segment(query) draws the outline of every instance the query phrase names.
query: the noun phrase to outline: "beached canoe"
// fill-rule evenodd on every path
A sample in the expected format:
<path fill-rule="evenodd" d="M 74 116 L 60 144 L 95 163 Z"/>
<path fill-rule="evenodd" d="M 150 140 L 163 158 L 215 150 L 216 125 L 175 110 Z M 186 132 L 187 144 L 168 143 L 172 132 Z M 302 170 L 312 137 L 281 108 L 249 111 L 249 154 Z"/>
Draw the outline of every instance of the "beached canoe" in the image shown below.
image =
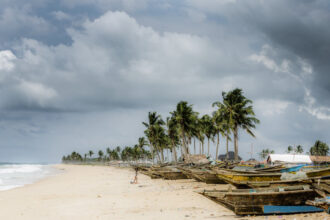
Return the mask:
<path fill-rule="evenodd" d="M 187 167 L 176 167 L 185 175 L 186 175 L 187 178 L 191 179 L 195 179 L 193 175 L 192 176 L 192 171 L 190 171 L 194 168 L 192 168 L 185 166 Z M 199 181 L 198 179 L 197 181 Z"/>
<path fill-rule="evenodd" d="M 188 177 L 180 170 L 173 166 L 165 166 L 161 167 L 152 167 L 151 170 L 153 174 L 158 175 L 165 179 L 171 180 L 182 179 L 187 179 Z"/>
<path fill-rule="evenodd" d="M 217 174 L 218 178 L 222 179 L 226 182 L 234 185 L 238 187 L 239 188 L 243 188 L 250 187 L 255 184 L 260 186 L 264 183 L 271 184 L 274 183 L 272 182 L 281 184 L 284 182 L 290 182 L 292 183 L 301 180 L 283 181 L 281 179 L 282 173 L 256 173 L 242 174 L 225 171 L 220 170 L 218 169 L 214 169 L 214 170 Z M 300 179 L 303 180 L 307 180 L 311 178 L 319 178 L 325 176 L 329 176 L 330 174 L 330 168 L 325 168 L 327 169 L 322 169 L 310 171 L 306 172 L 307 179 Z"/>
<path fill-rule="evenodd" d="M 193 178 L 199 181 L 204 182 L 208 184 L 226 184 L 226 182 L 221 179 L 218 178 L 216 173 L 214 171 L 206 169 L 193 169 L 191 170 Z"/>
<path fill-rule="evenodd" d="M 229 208 L 239 215 L 258 214 L 269 214 L 271 213 L 268 206 L 295 206 L 304 205 L 306 200 L 314 199 L 318 194 L 308 185 L 300 185 L 298 186 L 294 186 L 271 188 L 248 189 L 226 190 L 205 190 L 199 193 L 217 202 Z"/>

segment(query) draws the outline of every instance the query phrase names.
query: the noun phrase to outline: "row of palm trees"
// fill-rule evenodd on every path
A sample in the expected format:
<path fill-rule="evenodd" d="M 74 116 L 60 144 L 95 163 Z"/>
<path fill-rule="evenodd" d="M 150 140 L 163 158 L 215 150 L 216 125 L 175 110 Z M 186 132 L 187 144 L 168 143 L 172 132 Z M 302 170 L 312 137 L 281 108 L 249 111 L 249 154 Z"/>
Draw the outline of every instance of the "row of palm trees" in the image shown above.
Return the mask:
<path fill-rule="evenodd" d="M 94 152 L 90 151 L 82 157 L 79 153 L 74 152 L 70 155 L 62 157 L 63 161 L 72 160 L 114 160 L 120 158 L 124 160 L 134 160 L 151 158 L 152 160 L 156 159 L 160 162 L 165 162 L 165 151 L 170 151 L 175 162 L 179 160 L 177 149 L 180 151 L 181 159 L 191 153 L 190 150 L 193 147 L 195 155 L 197 153 L 196 144 L 199 149 L 199 154 L 206 154 L 210 157 L 210 142 L 216 143 L 215 156 L 214 158 L 218 159 L 220 142 L 223 138 L 226 142 L 227 160 L 228 158 L 229 142 L 233 141 L 235 156 L 235 160 L 238 160 L 238 144 L 239 130 L 242 129 L 253 137 L 255 137 L 252 131 L 260 121 L 255 116 L 251 100 L 244 96 L 242 90 L 238 88 L 228 92 L 222 92 L 222 100 L 214 102 L 212 106 L 214 110 L 211 115 L 206 114 L 201 116 L 193 110 L 193 106 L 184 101 L 179 102 L 176 107 L 165 120 L 156 112 L 149 112 L 147 121 L 142 123 L 146 128 L 144 132 L 146 139 L 143 137 L 139 138 L 138 144 L 133 147 L 126 147 L 121 151 L 117 149 L 113 150 L 107 149 L 106 154 L 99 150 L 97 158 L 92 158 Z M 150 151 L 145 150 L 143 146 L 149 146 Z M 207 150 L 205 145 L 207 139 Z"/>
<path fill-rule="evenodd" d="M 71 161 L 81 161 L 79 162 L 88 161 L 100 161 L 104 162 L 105 161 L 120 160 L 127 161 L 145 159 L 151 159 L 151 152 L 143 148 L 145 147 L 147 143 L 143 136 L 138 140 L 138 144 L 134 145 L 134 147 L 125 146 L 122 150 L 120 146 L 118 146 L 114 149 L 107 148 L 105 152 L 101 150 L 97 151 L 97 152 L 96 156 L 95 153 L 91 150 L 84 154 L 84 157 L 80 154 L 74 151 L 70 154 L 62 157 L 62 161 L 64 162 Z M 92 156 L 95 155 L 94 157 Z"/>
<path fill-rule="evenodd" d="M 229 141 L 233 140 L 234 144 L 235 160 L 238 160 L 238 137 L 239 129 L 243 129 L 254 138 L 253 130 L 259 122 L 254 113 L 251 100 L 247 99 L 243 94 L 242 89 L 235 89 L 227 93 L 222 91 L 222 102 L 218 101 L 211 104 L 215 109 L 211 115 L 204 115 L 200 118 L 198 112 L 193 111 L 193 106 L 184 101 L 178 103 L 175 110 L 171 112 L 169 117 L 164 121 L 161 116 L 154 112 L 149 112 L 147 121 L 142 124 L 147 128 L 144 132 L 148 140 L 148 144 L 150 148 L 152 159 L 156 158 L 160 162 L 164 162 L 164 150 L 170 150 L 175 161 L 178 161 L 177 147 L 181 152 L 181 156 L 185 156 L 190 153 L 190 146 L 193 145 L 194 153 L 196 153 L 196 139 L 199 143 L 199 153 L 210 155 L 210 141 L 216 142 L 216 149 L 215 158 L 218 158 L 220 139 L 225 137 L 226 143 L 227 158 L 228 156 L 228 147 Z M 207 139 L 207 154 L 205 151 L 205 139 Z"/>

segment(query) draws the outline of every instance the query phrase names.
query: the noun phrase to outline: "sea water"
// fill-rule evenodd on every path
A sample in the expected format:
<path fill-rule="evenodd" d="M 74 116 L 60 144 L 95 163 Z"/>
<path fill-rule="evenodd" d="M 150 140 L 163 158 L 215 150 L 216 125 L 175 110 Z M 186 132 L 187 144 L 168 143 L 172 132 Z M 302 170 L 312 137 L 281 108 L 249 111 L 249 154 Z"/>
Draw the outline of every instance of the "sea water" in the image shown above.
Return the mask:
<path fill-rule="evenodd" d="M 0 163 L 0 191 L 7 190 L 23 186 L 27 184 L 30 184 L 35 182 L 41 179 L 54 174 L 58 172 L 57 170 L 50 165 L 36 164 L 24 164 Z"/>

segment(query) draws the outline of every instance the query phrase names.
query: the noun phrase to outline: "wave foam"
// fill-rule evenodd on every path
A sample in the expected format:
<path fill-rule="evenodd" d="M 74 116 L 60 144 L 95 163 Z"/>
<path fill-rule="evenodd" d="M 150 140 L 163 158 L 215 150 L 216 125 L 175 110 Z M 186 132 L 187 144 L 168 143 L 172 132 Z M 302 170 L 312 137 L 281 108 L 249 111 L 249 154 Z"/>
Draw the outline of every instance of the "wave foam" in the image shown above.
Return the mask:
<path fill-rule="evenodd" d="M 15 173 L 31 173 L 41 171 L 42 168 L 40 167 L 43 165 L 5 165 L 0 167 L 0 173 L 4 174 Z"/>

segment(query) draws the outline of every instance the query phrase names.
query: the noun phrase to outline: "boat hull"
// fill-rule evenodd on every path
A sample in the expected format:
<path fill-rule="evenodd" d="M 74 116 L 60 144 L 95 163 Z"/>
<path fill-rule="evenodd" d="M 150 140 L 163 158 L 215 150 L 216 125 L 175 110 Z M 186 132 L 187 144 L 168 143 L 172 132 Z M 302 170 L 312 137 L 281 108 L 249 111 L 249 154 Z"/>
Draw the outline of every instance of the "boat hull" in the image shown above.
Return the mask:
<path fill-rule="evenodd" d="M 266 206 L 295 206 L 304 205 L 305 201 L 315 198 L 317 195 L 315 191 L 311 189 L 307 186 L 291 186 L 293 187 L 273 188 L 252 189 L 244 190 L 223 191 L 219 190 L 204 190 L 201 194 L 226 207 L 234 211 L 237 215 L 260 214 L 264 214 L 266 213 L 271 214 L 271 212 L 263 209 Z"/>

